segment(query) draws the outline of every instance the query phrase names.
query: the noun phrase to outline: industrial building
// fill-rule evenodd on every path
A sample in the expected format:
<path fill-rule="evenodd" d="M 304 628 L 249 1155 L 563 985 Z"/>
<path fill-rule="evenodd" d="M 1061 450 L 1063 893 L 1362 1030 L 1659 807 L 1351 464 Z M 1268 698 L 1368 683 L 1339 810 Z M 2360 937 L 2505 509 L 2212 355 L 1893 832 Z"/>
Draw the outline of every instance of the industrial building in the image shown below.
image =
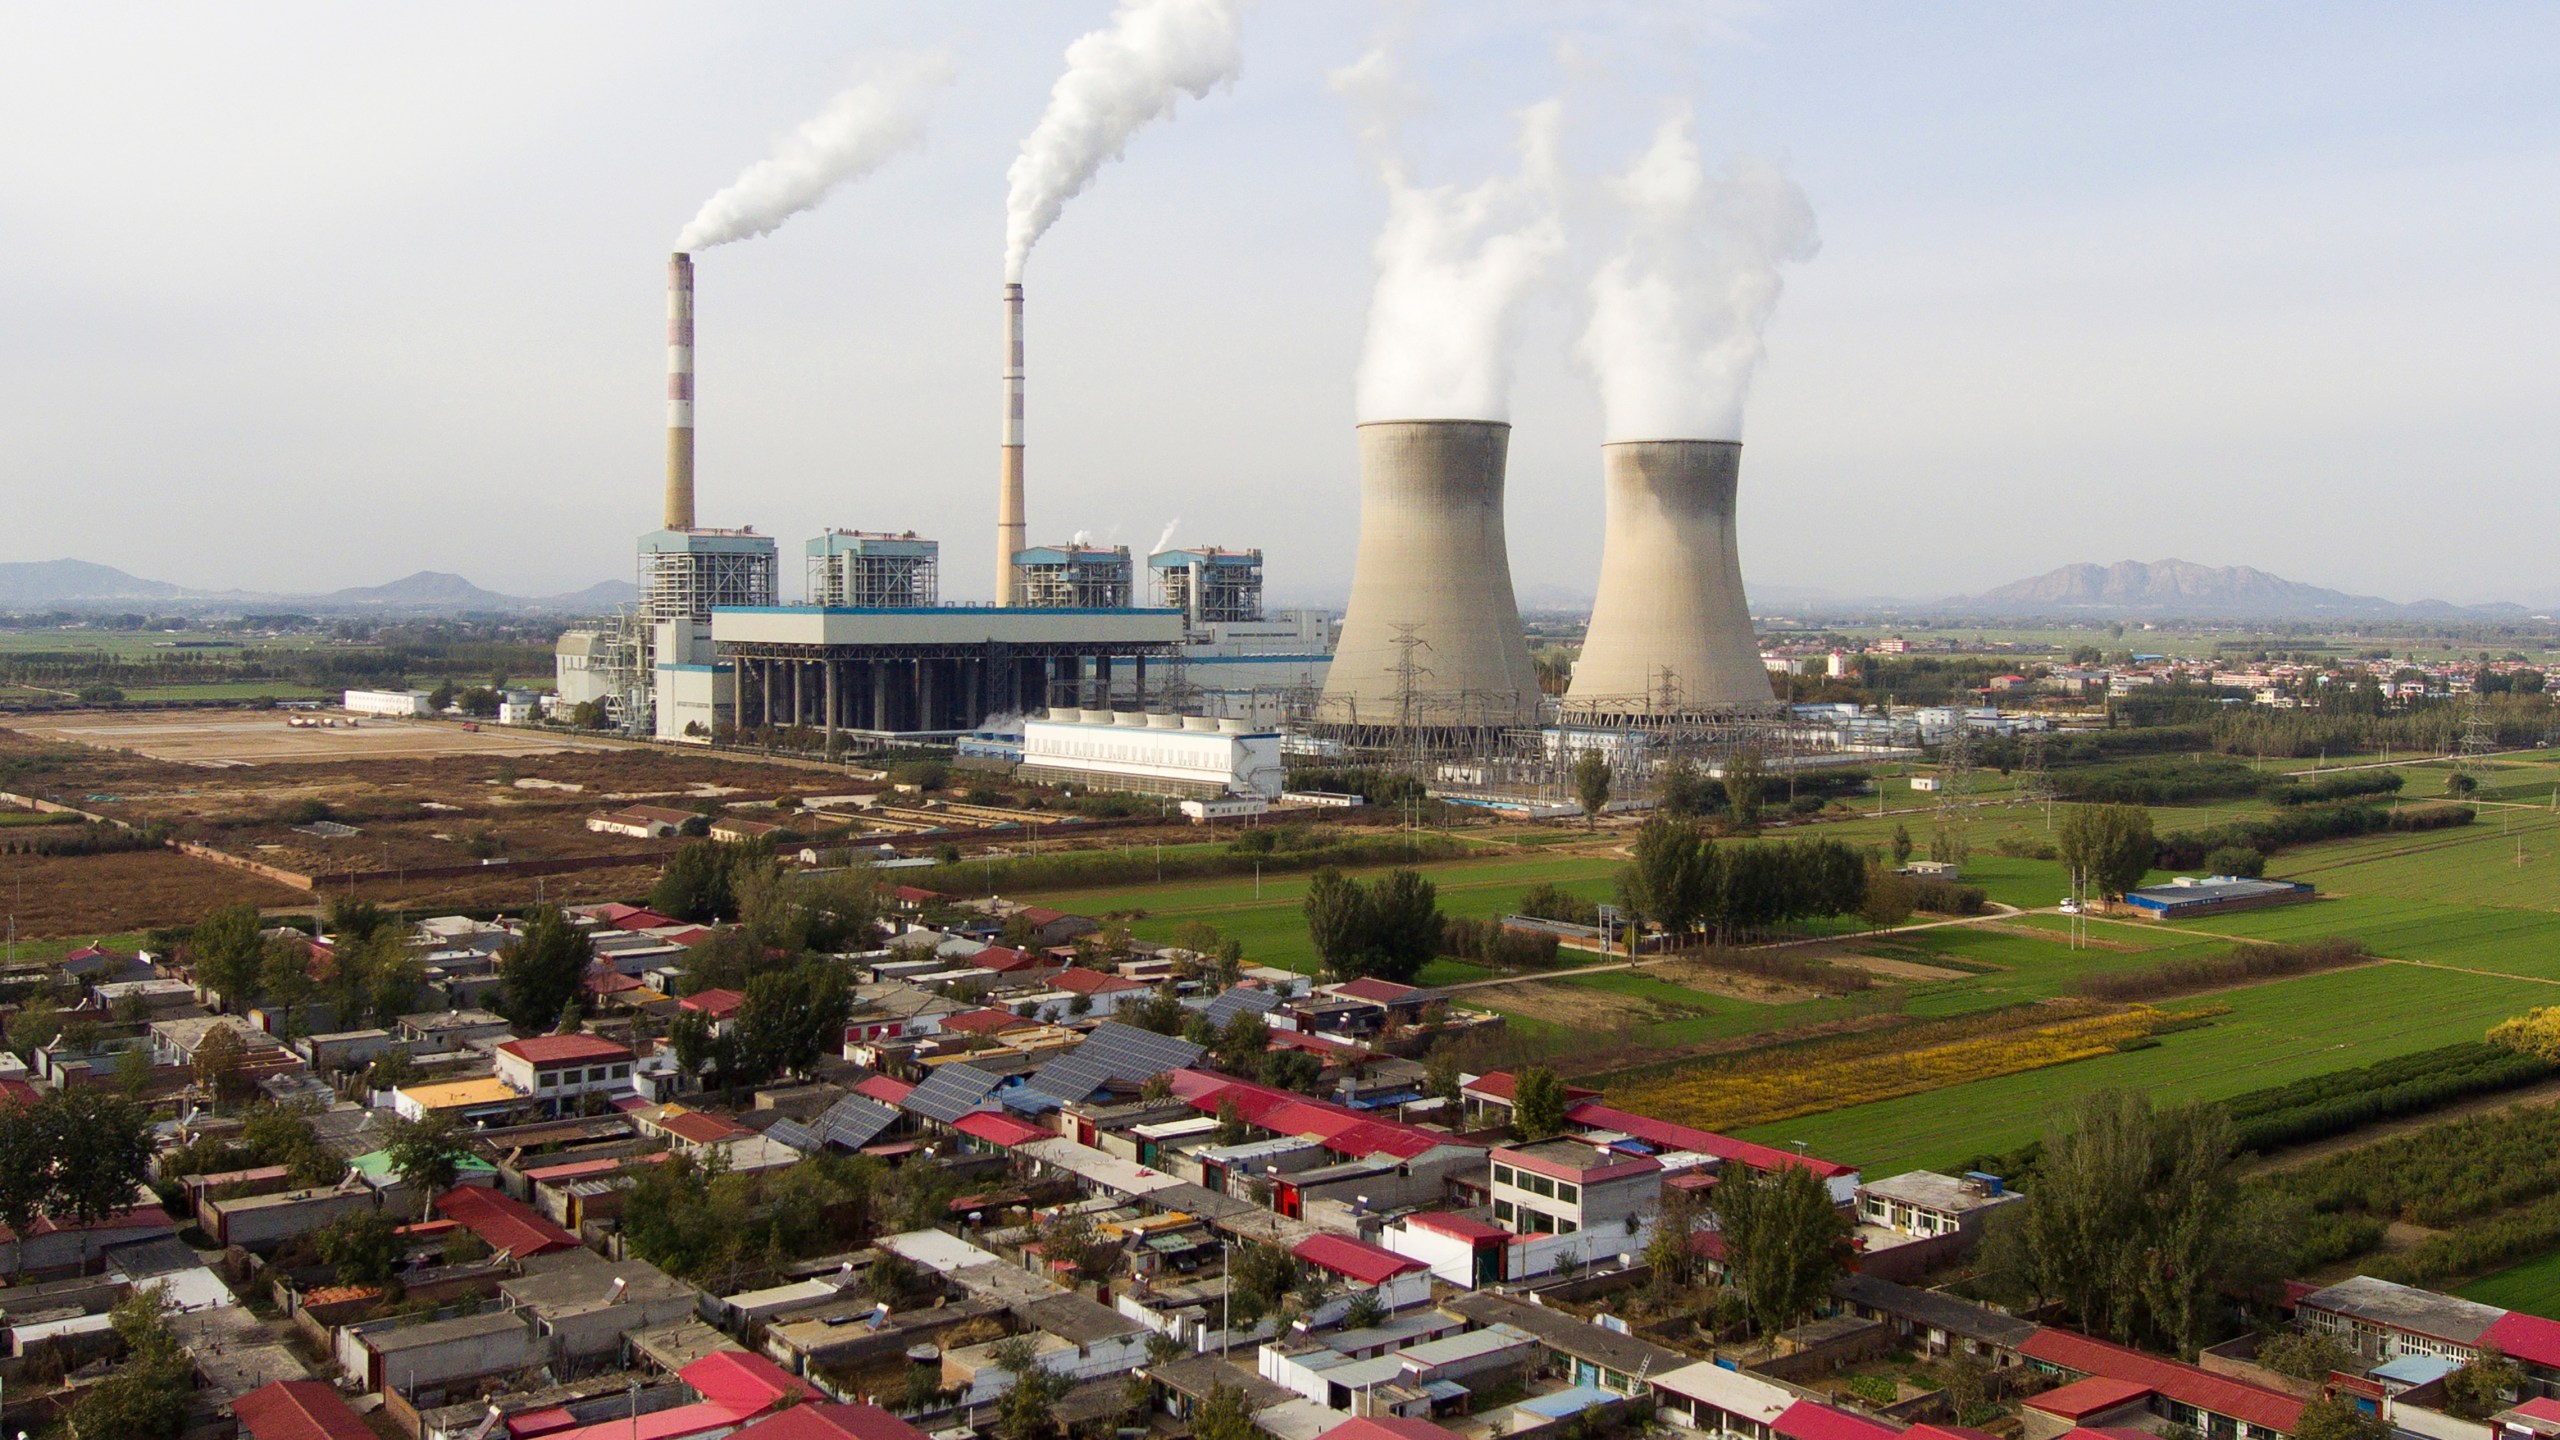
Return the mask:
<path fill-rule="evenodd" d="M 894 535 L 832 529 L 807 543 L 806 595 L 810 604 L 825 607 L 880 608 L 934 607 L 938 598 L 938 541 L 918 538 L 912 531 Z"/>
<path fill-rule="evenodd" d="M 1447 732 L 1490 731 L 1538 723 L 1541 699 L 1508 567 L 1504 501 L 1509 425 L 1496 421 L 1434 419 L 1367 423 L 1358 427 L 1362 507 L 1352 590 L 1319 712 L 1327 724 Z"/>
<path fill-rule="evenodd" d="M 1076 788 L 1206 800 L 1240 795 L 1275 800 L 1282 791 L 1281 735 L 1275 730 L 1250 730 L 1243 721 L 1147 712 L 1057 708 L 1025 722 L 1021 774 L 1026 779 Z"/>
<path fill-rule="evenodd" d="M 1073 543 L 1020 550 L 1012 557 L 1015 603 L 1021 607 L 1051 609 L 1125 609 L 1131 605 L 1133 593 L 1131 556 L 1127 546 L 1106 548 Z"/>

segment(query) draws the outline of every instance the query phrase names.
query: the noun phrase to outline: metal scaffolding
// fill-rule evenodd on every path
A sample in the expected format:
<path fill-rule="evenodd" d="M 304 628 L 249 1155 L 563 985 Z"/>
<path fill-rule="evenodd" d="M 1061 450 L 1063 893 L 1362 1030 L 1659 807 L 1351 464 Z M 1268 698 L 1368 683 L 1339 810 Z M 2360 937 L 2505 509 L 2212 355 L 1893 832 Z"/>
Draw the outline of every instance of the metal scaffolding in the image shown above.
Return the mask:
<path fill-rule="evenodd" d="M 1130 552 L 1126 546 L 1107 548 L 1072 545 L 1026 549 L 1017 553 L 1014 559 L 1018 603 L 1025 607 L 1059 609 L 1125 609 L 1131 606 L 1133 586 Z"/>
<path fill-rule="evenodd" d="M 1155 602 L 1160 608 L 1183 610 L 1191 624 L 1255 622 L 1263 618 L 1262 589 L 1262 554 L 1261 550 L 1234 551 L 1205 547 L 1161 552 L 1150 558 Z"/>
<path fill-rule="evenodd" d="M 832 530 L 808 542 L 806 582 L 809 604 L 831 607 L 878 608 L 925 608 L 938 604 L 938 542 L 906 533 L 898 535 Z"/>

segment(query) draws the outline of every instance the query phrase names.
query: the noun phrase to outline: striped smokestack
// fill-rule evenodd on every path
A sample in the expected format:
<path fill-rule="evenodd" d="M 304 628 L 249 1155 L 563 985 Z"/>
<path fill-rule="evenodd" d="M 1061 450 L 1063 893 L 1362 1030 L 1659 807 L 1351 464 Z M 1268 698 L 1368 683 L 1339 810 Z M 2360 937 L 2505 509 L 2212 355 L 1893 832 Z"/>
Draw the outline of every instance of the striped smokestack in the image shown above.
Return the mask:
<path fill-rule="evenodd" d="M 1010 607 L 1020 601 L 1012 557 L 1026 546 L 1023 467 L 1024 383 L 1023 286 L 1017 282 L 1004 286 L 1005 327 L 996 592 L 997 605 Z"/>
<path fill-rule="evenodd" d="M 668 271 L 668 392 L 667 470 L 664 503 L 664 526 L 670 530 L 691 530 L 695 525 L 693 381 L 693 267 L 689 254 L 677 253 L 671 256 Z"/>

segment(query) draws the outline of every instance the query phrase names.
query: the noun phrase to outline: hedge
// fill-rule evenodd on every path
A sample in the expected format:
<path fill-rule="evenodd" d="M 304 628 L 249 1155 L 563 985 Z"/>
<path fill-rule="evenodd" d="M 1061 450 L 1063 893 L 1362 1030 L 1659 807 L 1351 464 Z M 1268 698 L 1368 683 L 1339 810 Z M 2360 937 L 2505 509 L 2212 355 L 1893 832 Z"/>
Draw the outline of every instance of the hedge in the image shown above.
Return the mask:
<path fill-rule="evenodd" d="M 2114 1001 L 2148 1000 L 2365 963 L 2373 958 L 2363 941 L 2333 938 L 2302 944 L 2249 945 L 2218 955 L 2176 958 L 2145 966 L 2085 976 L 2074 985 L 2078 993 L 2093 998 Z"/>
<path fill-rule="evenodd" d="M 2551 1077 L 2560 1067 L 2547 1060 L 2481 1042 L 2464 1042 L 2243 1094 L 2226 1102 L 2243 1150 L 2268 1151 L 2348 1133 L 2373 1123 L 2432 1111 L 2460 1099 L 2523 1087 Z"/>
<path fill-rule="evenodd" d="M 990 861 L 978 859 L 950 861 L 902 876 L 902 882 L 959 895 L 985 893 L 989 886 L 1010 891 L 1069 889 L 1153 882 L 1157 877 L 1190 879 L 1319 869 L 1328 866 L 1373 866 L 1445 860 L 1475 853 L 1464 841 L 1440 834 L 1389 832 L 1261 852 L 1235 847 L 1181 850 L 1157 856 L 1153 850 L 1098 849 L 1015 856 Z"/>

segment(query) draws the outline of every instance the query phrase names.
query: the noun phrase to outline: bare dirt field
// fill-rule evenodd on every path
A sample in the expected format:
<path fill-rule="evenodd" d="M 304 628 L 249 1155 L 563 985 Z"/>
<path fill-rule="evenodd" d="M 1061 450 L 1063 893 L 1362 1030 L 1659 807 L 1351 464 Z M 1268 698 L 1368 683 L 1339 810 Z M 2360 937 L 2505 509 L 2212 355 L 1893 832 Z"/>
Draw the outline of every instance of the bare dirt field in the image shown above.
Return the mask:
<path fill-rule="evenodd" d="M 1862 970 L 1882 978 L 1915 981 L 1928 981 L 1966 978 L 1971 972 L 1895 958 L 1866 954 L 1843 948 L 1835 950 L 1824 949 L 1818 957 L 1836 965 Z"/>
<path fill-rule="evenodd" d="M 0 904 L 15 911 L 17 932 L 24 937 L 90 937 L 192 923 L 222 906 L 248 902 L 268 907 L 309 903 L 308 895 L 240 871 L 193 859 L 167 849 L 74 857 L 0 855 Z"/>
<path fill-rule="evenodd" d="M 1645 972 L 1653 977 L 1679 986 L 1728 998 L 1763 1004 L 1787 1004 L 1819 998 L 1819 991 L 1683 960 L 1671 960 L 1647 966 Z"/>
<path fill-rule="evenodd" d="M 33 738 L 128 752 L 154 759 L 214 768 L 374 759 L 424 758 L 447 755 L 529 755 L 576 749 L 619 749 L 623 747 L 540 731 L 492 726 L 472 733 L 455 724 L 360 718 L 353 727 L 290 727 L 285 711 L 194 710 L 166 712 L 77 712 L 16 720 L 11 727 Z"/>

